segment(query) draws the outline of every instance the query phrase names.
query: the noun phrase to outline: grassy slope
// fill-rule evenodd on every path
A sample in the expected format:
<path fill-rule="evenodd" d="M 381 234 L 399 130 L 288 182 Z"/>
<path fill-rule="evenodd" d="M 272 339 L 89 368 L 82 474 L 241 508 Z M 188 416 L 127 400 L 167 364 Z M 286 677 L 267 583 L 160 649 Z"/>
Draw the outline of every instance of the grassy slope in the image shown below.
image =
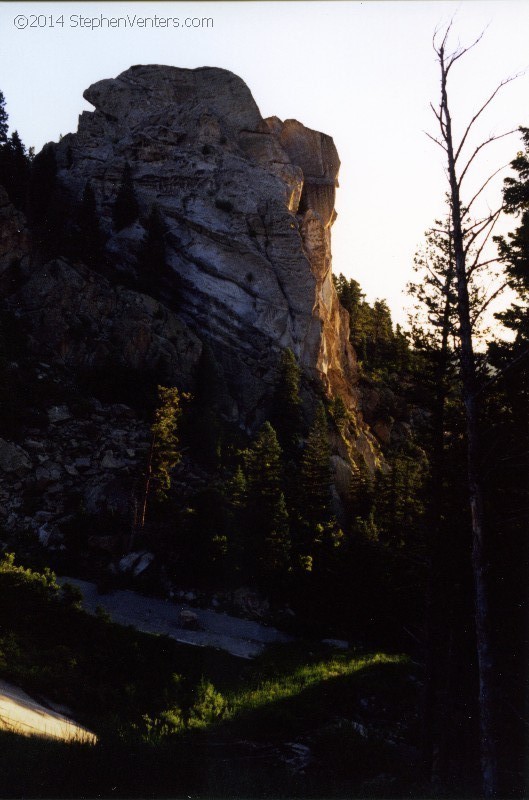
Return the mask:
<path fill-rule="evenodd" d="M 244 662 L 219 652 L 180 645 L 168 639 L 146 635 L 90 617 L 31 578 L 12 567 L 0 571 L 0 675 L 31 690 L 70 705 L 78 719 L 100 735 L 100 744 L 90 747 L 27 739 L 4 733 L 0 737 L 1 797 L 161 796 L 398 796 L 411 789 L 414 779 L 408 741 L 414 734 L 415 687 L 407 660 L 401 656 L 335 650 L 319 643 L 301 642 L 273 647 L 253 662 Z M 306 752 L 310 752 L 310 761 L 302 763 Z"/>

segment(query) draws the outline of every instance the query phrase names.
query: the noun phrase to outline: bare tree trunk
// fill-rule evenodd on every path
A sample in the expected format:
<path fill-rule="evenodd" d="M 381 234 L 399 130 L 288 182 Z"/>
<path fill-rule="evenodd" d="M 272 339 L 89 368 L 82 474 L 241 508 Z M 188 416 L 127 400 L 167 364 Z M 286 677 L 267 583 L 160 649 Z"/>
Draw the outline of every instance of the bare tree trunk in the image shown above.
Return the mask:
<path fill-rule="evenodd" d="M 432 503 L 428 592 L 426 606 L 426 634 L 425 689 L 423 705 L 423 731 L 422 750 L 424 767 L 428 778 L 435 787 L 442 781 L 446 760 L 446 725 L 449 715 L 448 681 L 444 679 L 450 672 L 450 649 L 446 646 L 450 635 L 450 623 L 447 619 L 447 549 L 449 545 L 444 537 L 442 528 L 443 506 L 445 411 L 447 390 L 448 346 L 450 326 L 450 292 L 454 275 L 452 248 L 451 221 L 448 225 L 449 244 L 448 261 L 444 284 L 445 301 L 441 321 L 441 345 L 438 353 L 439 359 L 435 373 L 434 424 L 432 448 Z"/>
<path fill-rule="evenodd" d="M 131 524 L 127 545 L 127 552 L 132 552 L 135 545 L 137 526 L 138 528 L 138 515 L 139 507 L 137 495 L 137 481 L 135 481 L 131 491 Z"/>
<path fill-rule="evenodd" d="M 462 212 L 453 143 L 451 122 L 446 88 L 447 67 L 444 61 L 444 48 L 441 48 L 442 97 L 441 102 L 441 113 L 443 120 L 443 133 L 447 151 L 452 213 L 455 266 L 457 286 L 460 347 L 460 363 L 463 399 L 466 415 L 467 443 L 467 469 L 473 540 L 472 563 L 475 587 L 475 611 L 477 655 L 478 659 L 481 765 L 484 797 L 488 798 L 496 796 L 498 788 L 498 772 L 496 746 L 494 730 L 494 678 L 487 579 L 488 567 L 485 546 L 483 495 L 479 473 L 480 449 L 476 384 L 476 371 L 473 347 L 465 249 L 462 227 Z"/>
<path fill-rule="evenodd" d="M 146 470 L 146 475 L 145 479 L 143 500 L 140 521 L 140 528 L 143 529 L 145 525 L 148 500 L 150 492 L 150 486 L 152 478 L 155 438 L 153 435 L 151 442 Z"/>

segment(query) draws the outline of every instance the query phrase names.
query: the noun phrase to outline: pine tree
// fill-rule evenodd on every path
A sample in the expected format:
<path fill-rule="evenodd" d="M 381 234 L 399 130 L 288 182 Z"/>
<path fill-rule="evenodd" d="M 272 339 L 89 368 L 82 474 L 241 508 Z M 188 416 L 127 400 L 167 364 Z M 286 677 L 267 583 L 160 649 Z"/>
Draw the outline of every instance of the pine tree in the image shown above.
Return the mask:
<path fill-rule="evenodd" d="M 158 390 L 159 394 L 159 404 L 155 412 L 154 422 L 151 428 L 153 460 L 153 479 L 156 484 L 156 495 L 158 500 L 165 500 L 171 485 L 170 471 L 179 463 L 181 456 L 179 444 L 178 424 L 182 415 L 181 400 L 180 394 L 176 388 L 169 388 L 160 386 Z"/>
<path fill-rule="evenodd" d="M 506 328 L 514 332 L 515 338 L 512 346 L 503 345 L 504 358 L 502 368 L 517 360 L 509 370 L 509 380 L 513 380 L 515 375 L 518 379 L 518 390 L 527 409 L 529 394 L 527 377 L 529 370 L 529 183 L 529 128 L 520 128 L 525 150 L 519 152 L 516 158 L 511 163 L 512 169 L 519 174 L 515 177 L 505 178 L 504 191 L 504 205 L 506 212 L 520 218 L 520 225 L 506 238 L 502 236 L 496 238 L 501 259 L 504 264 L 510 288 L 516 293 L 515 299 L 509 308 L 496 316 Z M 497 348 L 497 364 L 501 363 L 500 348 Z"/>
<path fill-rule="evenodd" d="M 285 349 L 282 353 L 280 361 L 279 372 L 272 404 L 272 421 L 282 448 L 287 458 L 292 458 L 296 456 L 299 450 L 302 427 L 301 401 L 299 393 L 300 385 L 300 368 L 291 349 Z"/>
<path fill-rule="evenodd" d="M 367 340 L 366 331 L 366 324 L 370 311 L 370 307 L 365 301 L 365 295 L 362 291 L 358 282 L 353 279 L 347 279 L 342 273 L 337 277 L 333 276 L 334 283 L 340 302 L 349 313 L 350 323 L 350 339 L 357 352 L 362 351 L 362 344 Z M 365 360 L 365 357 L 360 359 Z"/>
<path fill-rule="evenodd" d="M 165 241 L 166 227 L 157 205 L 153 204 L 145 228 L 146 232 L 141 244 L 138 256 L 138 276 L 140 288 L 147 293 L 154 295 L 159 295 L 162 284 L 169 275 L 166 259 L 166 245 Z"/>
<path fill-rule="evenodd" d="M 493 586 L 497 608 L 495 631 L 498 652 L 502 653 L 500 690 L 502 697 L 499 738 L 509 740 L 511 753 L 526 753 L 526 731 L 520 727 L 515 709 L 522 708 L 526 699 L 527 653 L 526 645 L 528 596 L 529 553 L 527 534 L 529 530 L 529 215 L 529 128 L 520 128 L 524 147 L 510 164 L 515 174 L 505 179 L 503 196 L 506 213 L 513 215 L 518 223 L 510 234 L 496 240 L 512 294 L 510 306 L 497 316 L 511 334 L 506 340 L 499 339 L 489 346 L 489 356 L 495 370 L 483 392 L 485 418 L 483 425 L 487 433 L 488 462 L 485 477 L 485 495 L 488 513 L 493 521 L 491 546 Z M 515 712 L 505 714 L 506 708 Z"/>
<path fill-rule="evenodd" d="M 54 189 L 56 183 L 57 167 L 55 152 L 53 146 L 45 146 L 41 152 L 36 155 L 32 163 L 30 182 L 31 199 L 34 206 L 35 215 L 39 217 L 45 209 L 46 203 Z"/>
<path fill-rule="evenodd" d="M 327 418 L 324 406 L 320 403 L 317 409 L 315 419 L 309 433 L 303 453 L 301 465 L 301 476 L 304 508 L 303 513 L 306 521 L 312 527 L 329 522 L 332 513 L 331 504 L 332 500 L 331 493 L 332 476 L 330 459 L 331 455 L 327 427 Z"/>
<path fill-rule="evenodd" d="M 158 386 L 158 405 L 154 414 L 154 419 L 151 429 L 151 442 L 142 485 L 141 498 L 139 503 L 136 495 L 134 502 L 132 530 L 128 549 L 133 549 L 137 533 L 145 527 L 148 509 L 153 491 L 157 502 L 166 501 L 171 484 L 171 471 L 179 462 L 181 457 L 178 426 L 182 415 L 181 396 L 177 388 Z"/>
<path fill-rule="evenodd" d="M 427 447 L 430 461 L 428 519 L 426 545 L 428 565 L 425 617 L 425 687 L 422 710 L 423 733 L 422 740 L 422 753 L 425 770 L 435 784 L 442 779 L 447 757 L 446 740 L 443 730 L 453 713 L 453 704 L 450 699 L 445 676 L 453 671 L 455 662 L 449 643 L 457 635 L 456 626 L 467 624 L 449 611 L 457 601 L 452 583 L 453 575 L 461 572 L 461 547 L 454 547 L 454 539 L 463 540 L 467 532 L 457 524 L 451 509 L 455 495 L 454 487 L 464 481 L 464 465 L 453 458 L 448 469 L 447 442 L 454 431 L 447 414 L 448 400 L 457 394 L 458 384 L 455 352 L 457 333 L 455 273 L 451 223 L 449 215 L 444 223 L 436 219 L 432 229 L 426 232 L 426 243 L 415 256 L 415 269 L 419 280 L 408 285 L 408 291 L 417 300 L 411 322 L 416 351 L 417 379 L 425 396 L 423 403 L 431 408 L 429 423 L 422 431 L 422 443 Z"/>
<path fill-rule="evenodd" d="M 260 565 L 263 573 L 271 578 L 284 576 L 288 570 L 291 550 L 289 518 L 284 495 L 281 491 L 270 509 L 271 514 L 264 538 Z"/>
<path fill-rule="evenodd" d="M 5 188 L 12 203 L 19 209 L 24 210 L 26 205 L 29 177 L 30 162 L 25 148 L 16 130 L 4 144 L 0 146 L 0 182 Z"/>
<path fill-rule="evenodd" d="M 30 173 L 29 186 L 28 217 L 37 239 L 48 257 L 58 255 L 63 243 L 63 219 L 57 199 L 57 167 L 54 147 L 48 144 L 32 161 Z"/>
<path fill-rule="evenodd" d="M 100 228 L 95 195 L 90 182 L 91 181 L 87 181 L 83 193 L 77 219 L 79 232 L 77 244 L 74 248 L 81 259 L 92 269 L 100 271 L 103 265 L 103 243 Z"/>
<path fill-rule="evenodd" d="M 113 212 L 113 220 L 116 231 L 119 231 L 127 227 L 137 220 L 139 215 L 139 208 L 134 188 L 130 164 L 127 162 L 124 167 L 121 182 L 114 205 Z"/>
<path fill-rule="evenodd" d="M 229 487 L 229 493 L 231 502 L 234 508 L 240 508 L 245 505 L 247 497 L 247 483 L 242 466 L 239 464 L 231 481 Z"/>
<path fill-rule="evenodd" d="M 316 415 L 305 445 L 301 462 L 301 495 L 302 499 L 301 520 L 296 545 L 300 564 L 307 558 L 311 569 L 319 580 L 328 581 L 335 572 L 339 550 L 344 542 L 344 535 L 334 515 L 332 505 L 332 483 L 331 452 L 328 433 L 327 417 L 324 405 L 320 403 L 317 408 Z M 327 589 L 320 585 L 322 592 Z"/>
<path fill-rule="evenodd" d="M 391 469 L 385 474 L 380 473 L 377 482 L 375 520 L 382 537 L 396 547 L 410 546 L 414 540 L 418 541 L 423 534 L 422 519 L 424 509 L 422 490 L 428 474 L 428 464 L 424 452 L 411 442 L 406 440 L 390 458 Z"/>
<path fill-rule="evenodd" d="M 214 469 L 219 463 L 222 438 L 222 428 L 219 413 L 219 408 L 225 389 L 223 385 L 220 369 L 210 345 L 204 342 L 197 369 L 195 388 L 190 414 L 188 418 L 188 428 L 194 459 L 208 469 Z"/>
<path fill-rule="evenodd" d="M 262 580 L 280 580 L 288 570 L 290 555 L 290 533 L 288 517 L 283 490 L 282 454 L 275 430 L 269 422 L 265 422 L 251 447 L 244 451 L 244 469 L 247 487 L 247 513 L 249 541 L 246 550 L 248 562 Z"/>
<path fill-rule="evenodd" d="M 385 300 L 376 299 L 372 306 L 367 302 L 358 282 L 353 279 L 347 279 L 341 273 L 334 281 L 340 302 L 349 313 L 350 321 L 350 340 L 356 352 L 360 363 L 365 373 L 369 375 L 382 372 L 383 376 L 407 367 L 410 358 L 408 340 L 399 329 L 398 333 L 394 333 L 390 310 Z"/>
<path fill-rule="evenodd" d="M 340 301 L 344 308 L 348 311 L 350 318 L 351 329 L 355 328 L 355 323 L 358 315 L 359 309 L 366 295 L 362 291 L 359 283 L 353 279 L 347 279 L 341 272 L 339 276 L 333 276 L 333 281 Z"/>
<path fill-rule="evenodd" d="M 5 109 L 5 99 L 4 95 L 2 91 L 0 91 L 0 145 L 4 144 L 7 140 L 8 128 L 8 115 Z"/>

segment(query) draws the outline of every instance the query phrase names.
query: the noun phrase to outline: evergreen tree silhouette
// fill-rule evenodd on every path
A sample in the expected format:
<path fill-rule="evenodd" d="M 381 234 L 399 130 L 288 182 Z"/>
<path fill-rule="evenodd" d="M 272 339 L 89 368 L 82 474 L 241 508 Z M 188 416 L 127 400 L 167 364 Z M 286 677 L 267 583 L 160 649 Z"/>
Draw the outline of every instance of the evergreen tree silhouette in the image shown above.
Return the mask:
<path fill-rule="evenodd" d="M 113 210 L 113 220 L 116 231 L 119 231 L 127 227 L 137 220 L 139 215 L 139 208 L 134 188 L 131 169 L 128 161 L 124 167 L 120 186 L 118 191 Z"/>
<path fill-rule="evenodd" d="M 8 115 L 5 109 L 5 98 L 2 91 L 0 91 L 0 144 L 4 144 L 7 140 L 8 126 Z"/>
<path fill-rule="evenodd" d="M 90 181 L 87 181 L 83 193 L 81 203 L 78 214 L 78 228 L 79 232 L 78 237 L 78 255 L 84 262 L 90 268 L 98 271 L 102 270 L 104 258 L 103 253 L 103 242 L 99 224 L 95 195 L 92 187 Z"/>

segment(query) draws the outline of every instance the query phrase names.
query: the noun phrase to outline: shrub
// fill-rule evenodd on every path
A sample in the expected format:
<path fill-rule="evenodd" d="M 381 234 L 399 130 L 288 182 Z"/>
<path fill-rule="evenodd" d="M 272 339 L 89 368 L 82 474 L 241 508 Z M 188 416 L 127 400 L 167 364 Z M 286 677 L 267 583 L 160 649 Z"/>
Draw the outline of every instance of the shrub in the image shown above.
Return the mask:
<path fill-rule="evenodd" d="M 61 595 L 62 599 L 66 605 L 72 608 L 81 609 L 83 597 L 82 593 L 78 586 L 68 583 L 64 583 L 61 590 Z"/>
<path fill-rule="evenodd" d="M 4 611 L 10 606 L 15 610 L 39 604 L 57 598 L 59 589 L 55 574 L 47 567 L 40 573 L 21 566 L 16 566 L 14 553 L 5 553 L 0 563 L 0 602 Z"/>
<path fill-rule="evenodd" d="M 218 721 L 224 716 L 227 711 L 227 703 L 225 699 L 215 688 L 212 683 L 203 679 L 198 686 L 196 690 L 196 700 L 190 710 L 187 724 L 189 728 L 203 728 L 210 724 Z"/>

